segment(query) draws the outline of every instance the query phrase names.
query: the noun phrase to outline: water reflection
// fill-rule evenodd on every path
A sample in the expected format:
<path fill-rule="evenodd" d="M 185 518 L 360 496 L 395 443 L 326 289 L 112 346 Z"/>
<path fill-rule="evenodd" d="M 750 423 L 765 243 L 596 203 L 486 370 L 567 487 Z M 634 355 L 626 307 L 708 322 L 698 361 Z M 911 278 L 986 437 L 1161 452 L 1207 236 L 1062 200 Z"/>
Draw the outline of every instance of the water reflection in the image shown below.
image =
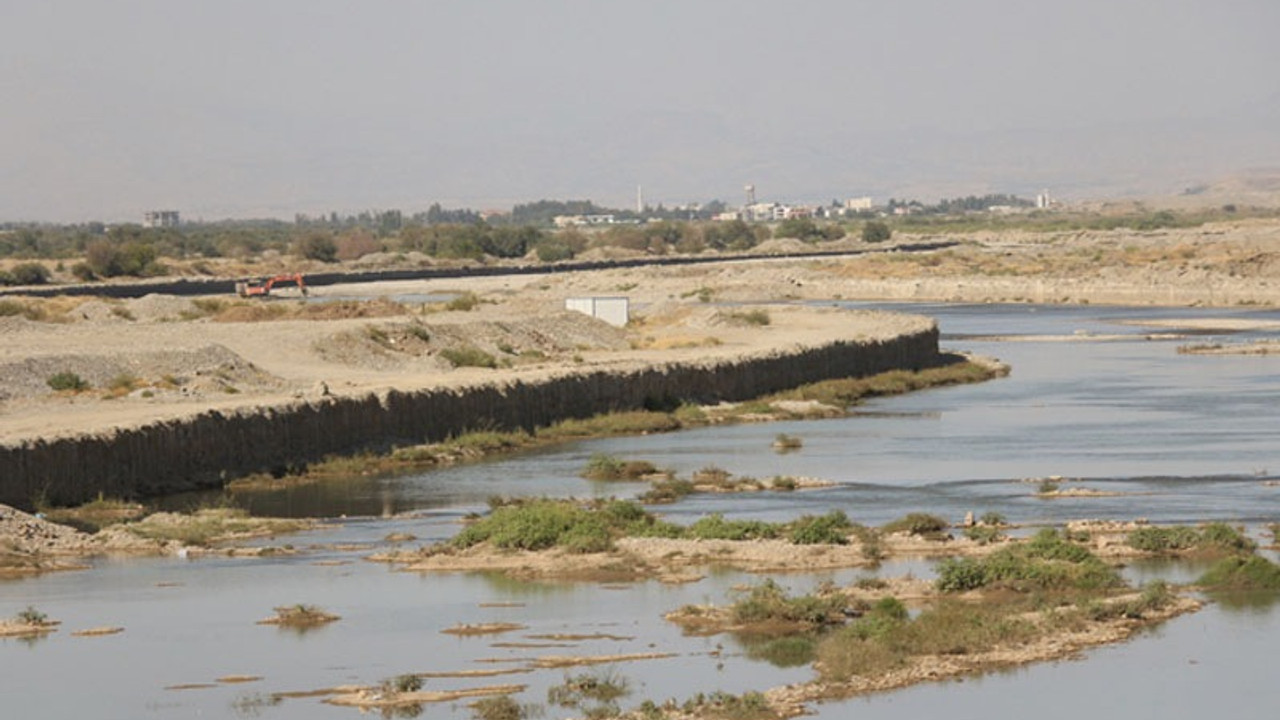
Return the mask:
<path fill-rule="evenodd" d="M 734 633 L 729 636 L 743 649 L 749 659 L 765 661 L 776 667 L 785 668 L 807 666 L 815 660 L 818 638 L 816 634 L 811 635 L 775 637 L 738 633 Z"/>

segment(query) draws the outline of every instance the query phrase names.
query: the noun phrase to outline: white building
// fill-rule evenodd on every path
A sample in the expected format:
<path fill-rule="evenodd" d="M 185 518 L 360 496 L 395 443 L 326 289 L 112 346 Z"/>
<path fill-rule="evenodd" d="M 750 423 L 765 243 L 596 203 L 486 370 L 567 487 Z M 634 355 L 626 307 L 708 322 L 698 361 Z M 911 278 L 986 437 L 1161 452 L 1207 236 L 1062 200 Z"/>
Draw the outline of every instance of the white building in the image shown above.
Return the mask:
<path fill-rule="evenodd" d="M 578 226 L 611 225 L 616 223 L 615 215 L 609 214 L 599 214 L 597 215 L 580 215 L 556 216 L 553 220 L 555 226 L 559 228 Z"/>
<path fill-rule="evenodd" d="M 144 214 L 143 227 L 148 228 L 164 228 L 177 227 L 180 223 L 179 211 L 174 210 L 158 210 L 154 211 L 149 211 Z"/>

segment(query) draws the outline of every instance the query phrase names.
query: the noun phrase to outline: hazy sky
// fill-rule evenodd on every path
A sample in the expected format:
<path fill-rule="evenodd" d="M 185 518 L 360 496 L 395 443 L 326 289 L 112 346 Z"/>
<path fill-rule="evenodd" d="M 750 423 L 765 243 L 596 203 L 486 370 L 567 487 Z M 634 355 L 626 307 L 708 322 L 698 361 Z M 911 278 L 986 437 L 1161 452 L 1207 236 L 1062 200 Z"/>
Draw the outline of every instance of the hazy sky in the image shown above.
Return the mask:
<path fill-rule="evenodd" d="M 1280 164 L 1280 3 L 1275 0 L 789 0 L 649 0 L 623 3 L 601 0 L 0 0 L 0 220 L 137 220 L 146 209 L 172 208 L 207 219 L 385 208 L 422 211 L 432 203 L 485 208 L 544 198 L 583 198 L 630 207 L 640 183 L 649 201 L 740 200 L 744 183 L 754 182 L 762 199 L 820 200 L 861 195 L 922 197 L 1001 191 L 1030 195 L 1046 185 L 1063 196 L 1169 190 L 1241 168 Z"/>

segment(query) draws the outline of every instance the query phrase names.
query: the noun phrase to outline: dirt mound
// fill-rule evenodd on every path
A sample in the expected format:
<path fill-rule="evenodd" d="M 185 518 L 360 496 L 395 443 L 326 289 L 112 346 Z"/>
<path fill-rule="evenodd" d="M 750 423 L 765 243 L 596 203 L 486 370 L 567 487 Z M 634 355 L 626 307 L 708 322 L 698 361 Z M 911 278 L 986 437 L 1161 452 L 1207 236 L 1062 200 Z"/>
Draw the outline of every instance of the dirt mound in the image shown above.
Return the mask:
<path fill-rule="evenodd" d="M 190 299 L 168 295 L 152 294 L 126 302 L 126 309 L 136 320 L 146 322 L 171 321 L 179 320 L 194 312 L 193 304 Z"/>
<path fill-rule="evenodd" d="M 484 320 L 456 323 L 372 323 L 361 329 L 336 333 L 314 344 L 313 349 L 325 360 L 356 367 L 382 370 L 399 368 L 414 363 L 429 363 L 433 369 L 450 369 L 454 364 L 439 355 L 444 350 L 477 349 L 493 357 L 495 363 L 513 362 L 522 358 L 540 358 L 578 351 L 603 349 L 616 350 L 630 347 L 624 330 L 577 312 L 561 311 L 552 314 L 522 319 L 518 322 Z"/>
<path fill-rule="evenodd" d="M 47 521 L 37 516 L 20 511 L 6 505 L 0 505 L 0 539 L 11 551 L 21 554 L 64 552 L 74 550 L 83 546 L 89 536 L 75 529 Z"/>
<path fill-rule="evenodd" d="M 264 372 L 221 345 L 209 345 L 198 349 L 97 355 L 81 354 L 66 354 L 31 357 L 15 362 L 0 364 L 0 384 L 7 398 L 32 398 L 46 396 L 55 391 L 49 384 L 50 378 L 61 373 L 72 373 L 88 383 L 90 389 L 119 389 L 132 390 L 152 385 L 152 392 L 172 391 L 185 393 L 215 391 L 228 392 L 227 388 L 245 386 L 257 388 L 278 386 L 282 381 Z"/>

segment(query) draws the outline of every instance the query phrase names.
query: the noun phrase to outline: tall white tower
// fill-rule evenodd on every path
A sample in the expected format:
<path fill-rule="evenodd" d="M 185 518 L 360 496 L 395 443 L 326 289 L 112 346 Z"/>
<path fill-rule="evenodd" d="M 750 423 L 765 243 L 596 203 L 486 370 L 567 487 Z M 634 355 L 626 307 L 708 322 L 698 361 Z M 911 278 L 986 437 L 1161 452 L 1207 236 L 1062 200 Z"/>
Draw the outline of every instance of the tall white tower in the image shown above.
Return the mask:
<path fill-rule="evenodd" d="M 642 187 L 641 185 L 637 185 L 637 195 L 636 212 L 639 214 L 643 214 L 644 210 L 644 205 Z"/>
<path fill-rule="evenodd" d="M 756 204 L 755 187 L 753 184 L 748 184 L 744 187 L 746 195 L 746 206 L 749 207 Z"/>

